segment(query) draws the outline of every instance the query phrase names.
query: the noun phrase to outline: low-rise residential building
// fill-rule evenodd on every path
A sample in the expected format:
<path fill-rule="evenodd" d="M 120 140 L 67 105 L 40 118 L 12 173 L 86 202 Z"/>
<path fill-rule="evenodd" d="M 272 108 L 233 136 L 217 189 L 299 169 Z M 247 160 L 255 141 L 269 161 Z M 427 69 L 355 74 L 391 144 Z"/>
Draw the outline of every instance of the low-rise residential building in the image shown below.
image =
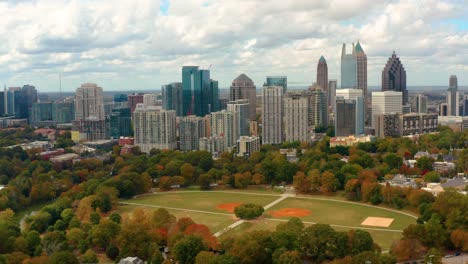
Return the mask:
<path fill-rule="evenodd" d="M 349 135 L 351 136 L 343 137 L 334 137 L 330 138 L 330 147 L 343 146 L 352 146 L 359 143 L 372 142 L 375 138 L 369 135 L 363 136 L 357 136 Z"/>
<path fill-rule="evenodd" d="M 39 155 L 43 160 L 47 161 L 54 157 L 61 155 L 65 153 L 65 150 L 62 148 L 57 148 L 59 149 L 48 151 L 46 151 L 39 153 Z"/>
<path fill-rule="evenodd" d="M 434 162 L 433 165 L 433 170 L 436 171 L 441 174 L 448 174 L 454 171 L 455 169 L 455 164 L 451 162 L 447 162 L 443 161 L 444 162 Z"/>
<path fill-rule="evenodd" d="M 77 154 L 73 153 L 67 153 L 65 154 L 59 155 L 54 157 L 50 159 L 51 162 L 56 163 L 60 163 L 70 161 L 74 161 L 72 160 L 77 159 L 81 157 Z"/>
<path fill-rule="evenodd" d="M 436 132 L 438 125 L 438 116 L 435 114 L 427 114 L 415 113 L 407 114 L 394 113 L 390 114 L 383 114 L 374 116 L 375 124 L 374 126 L 375 130 L 375 135 L 380 138 L 385 137 L 398 137 L 403 136 L 425 134 L 429 133 Z"/>

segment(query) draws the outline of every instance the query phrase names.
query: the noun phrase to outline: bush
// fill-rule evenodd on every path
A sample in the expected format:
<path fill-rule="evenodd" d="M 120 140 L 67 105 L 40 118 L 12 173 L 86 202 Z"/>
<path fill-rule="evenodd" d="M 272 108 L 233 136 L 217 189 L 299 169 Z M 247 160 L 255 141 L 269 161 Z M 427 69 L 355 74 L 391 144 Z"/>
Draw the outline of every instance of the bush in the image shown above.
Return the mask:
<path fill-rule="evenodd" d="M 244 219 L 253 219 L 258 217 L 262 215 L 264 211 L 264 210 L 263 206 L 256 204 L 242 204 L 244 205 L 237 206 L 234 211 L 235 215 L 239 218 Z"/>
<path fill-rule="evenodd" d="M 115 245 L 111 245 L 107 248 L 106 252 L 106 256 L 112 260 L 115 260 L 119 254 L 120 253 L 118 248 Z"/>

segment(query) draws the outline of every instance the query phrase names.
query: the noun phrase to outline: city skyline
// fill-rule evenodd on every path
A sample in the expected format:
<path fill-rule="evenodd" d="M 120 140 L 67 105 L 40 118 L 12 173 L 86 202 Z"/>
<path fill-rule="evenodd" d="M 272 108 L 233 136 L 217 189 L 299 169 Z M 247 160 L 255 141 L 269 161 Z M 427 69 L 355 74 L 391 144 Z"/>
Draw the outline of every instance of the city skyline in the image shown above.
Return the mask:
<path fill-rule="evenodd" d="M 466 45 L 468 33 L 468 22 L 463 17 L 467 10 L 463 2 L 451 1 L 396 1 L 386 2 L 362 0 L 343 3 L 298 0 L 290 3 L 262 2 L 262 9 L 259 1 L 246 1 L 240 5 L 234 1 L 119 1 L 111 3 L 98 1 L 68 1 L 60 3 L 40 0 L 36 1 L 8 1 L 0 3 L 0 11 L 5 15 L 0 24 L 0 31 L 5 35 L 11 35 L 0 50 L 0 64 L 4 70 L 0 74 L 0 81 L 9 86 L 35 85 L 39 91 L 59 91 L 59 73 L 62 73 L 62 91 L 72 91 L 82 83 L 93 82 L 108 90 L 125 90 L 160 89 L 162 85 L 180 81 L 181 68 L 185 65 L 199 65 L 205 69 L 211 68 L 213 77 L 218 80 L 220 88 L 227 88 L 235 77 L 242 73 L 246 74 L 256 83 L 260 85 L 268 75 L 287 75 L 292 87 L 296 82 L 302 86 L 311 85 L 315 80 L 316 73 L 315 64 L 322 54 L 327 60 L 329 71 L 329 79 L 340 79 L 340 55 L 342 43 L 356 43 L 360 41 L 368 57 L 368 86 L 380 85 L 380 73 L 390 53 L 395 50 L 405 64 L 408 74 L 408 86 L 433 85 L 446 85 L 446 76 L 459 75 L 461 87 L 465 83 L 462 77 L 468 74 Z M 287 20 L 288 27 L 281 26 Z"/>

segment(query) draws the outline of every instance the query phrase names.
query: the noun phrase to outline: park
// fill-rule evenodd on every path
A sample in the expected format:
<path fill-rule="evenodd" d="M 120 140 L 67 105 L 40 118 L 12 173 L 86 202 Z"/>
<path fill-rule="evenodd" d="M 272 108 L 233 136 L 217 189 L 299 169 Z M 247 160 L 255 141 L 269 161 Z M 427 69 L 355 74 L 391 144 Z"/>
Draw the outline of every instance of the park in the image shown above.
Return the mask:
<path fill-rule="evenodd" d="M 292 193 L 283 193 L 260 191 L 236 191 L 232 190 L 218 191 L 178 191 L 160 192 L 142 195 L 132 199 L 121 200 L 119 209 L 122 214 L 131 213 L 136 207 L 142 207 L 149 210 L 155 210 L 159 208 L 164 208 L 178 218 L 183 217 L 190 217 L 196 222 L 208 226 L 211 232 L 219 237 L 235 235 L 244 232 L 254 230 L 274 230 L 279 223 L 284 222 L 293 217 L 299 217 L 307 226 L 318 223 L 328 224 L 338 231 L 346 231 L 352 229 L 361 229 L 370 233 L 376 243 L 380 245 L 384 251 L 389 249 L 393 241 L 401 238 L 403 229 L 410 224 L 415 223 L 417 217 L 412 214 L 402 211 L 360 203 L 347 201 L 334 197 L 304 195 L 298 196 Z M 247 203 L 253 203 L 261 205 L 265 208 L 265 213 L 257 219 L 246 221 L 237 219 L 233 212 L 235 207 Z"/>

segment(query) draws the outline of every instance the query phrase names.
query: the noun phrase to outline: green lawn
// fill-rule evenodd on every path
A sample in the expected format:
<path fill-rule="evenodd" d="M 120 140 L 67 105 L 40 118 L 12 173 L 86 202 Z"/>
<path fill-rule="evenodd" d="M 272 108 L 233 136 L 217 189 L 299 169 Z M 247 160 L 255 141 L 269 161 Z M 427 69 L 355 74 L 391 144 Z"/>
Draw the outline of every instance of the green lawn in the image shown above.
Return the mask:
<path fill-rule="evenodd" d="M 124 202 L 136 203 L 144 205 L 152 205 L 166 207 L 179 208 L 215 212 L 226 213 L 228 212 L 216 208 L 218 205 L 226 203 L 256 203 L 265 206 L 279 197 L 272 195 L 255 195 L 232 192 L 223 192 L 207 191 L 205 192 L 171 192 L 140 196 L 134 199 L 122 200 Z"/>
<path fill-rule="evenodd" d="M 234 216 L 220 215 L 201 213 L 189 211 L 178 210 L 174 210 L 168 209 L 168 211 L 178 219 L 185 217 L 189 217 L 197 223 L 206 225 L 212 233 L 215 233 L 236 221 Z M 119 205 L 118 211 L 123 215 L 129 214 L 130 213 L 140 206 L 132 205 Z M 157 210 L 157 208 L 141 206 L 143 208 L 150 211 Z"/>
<path fill-rule="evenodd" d="M 281 223 L 280 221 L 276 221 L 265 219 L 261 219 L 263 220 L 258 220 L 249 222 L 245 222 L 236 228 L 225 233 L 221 237 L 236 235 L 241 233 L 246 232 L 257 230 L 262 230 L 275 231 L 277 225 Z M 402 237 L 402 233 L 381 231 L 369 230 L 364 230 L 370 233 L 376 243 L 381 247 L 382 251 L 389 250 L 393 242 L 394 241 L 399 239 Z M 345 228 L 333 227 L 337 231 L 347 231 L 351 229 Z M 310 225 L 305 224 L 306 227 Z"/>
<path fill-rule="evenodd" d="M 319 223 L 326 223 L 332 225 L 338 225 L 362 227 L 371 227 L 369 226 L 361 226 L 361 223 L 368 217 L 380 217 L 393 218 L 394 220 L 388 229 L 393 229 L 402 230 L 410 224 L 416 222 L 416 219 L 406 215 L 397 212 L 386 210 L 382 208 L 372 207 L 361 204 L 340 202 L 338 201 L 332 201 L 298 198 L 289 198 L 269 209 L 266 213 L 267 214 L 271 211 L 273 211 L 285 208 L 303 208 L 311 211 L 311 215 L 300 218 L 304 221 Z M 383 227 L 374 227 L 378 229 Z"/>

